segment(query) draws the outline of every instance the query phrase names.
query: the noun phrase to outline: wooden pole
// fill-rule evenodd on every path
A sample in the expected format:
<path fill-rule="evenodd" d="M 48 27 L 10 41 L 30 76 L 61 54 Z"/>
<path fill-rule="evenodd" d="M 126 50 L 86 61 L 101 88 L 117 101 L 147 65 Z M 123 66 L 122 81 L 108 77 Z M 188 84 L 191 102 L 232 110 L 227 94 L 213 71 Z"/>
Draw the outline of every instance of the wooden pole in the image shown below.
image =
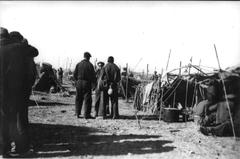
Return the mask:
<path fill-rule="evenodd" d="M 97 69 L 97 57 L 94 62 L 94 68 L 96 72 Z"/>
<path fill-rule="evenodd" d="M 227 105 L 230 118 L 232 128 L 234 139 L 236 140 L 235 130 L 233 121 L 231 112 L 229 104 L 227 97 L 227 95 L 225 85 L 221 72 L 220 62 L 217 51 L 215 44 L 214 45 L 216 56 L 217 59 L 220 72 L 220 78 L 222 82 L 223 86 L 224 93 Z"/>
<path fill-rule="evenodd" d="M 167 71 L 169 63 L 171 52 L 171 48 L 170 50 L 167 63 L 166 67 L 166 71 Z"/>
<path fill-rule="evenodd" d="M 192 58 L 191 56 L 190 60 L 189 73 L 188 73 L 190 76 L 190 72 L 192 63 Z"/>
<path fill-rule="evenodd" d="M 148 78 L 149 68 L 149 64 L 147 64 L 147 80 Z"/>
<path fill-rule="evenodd" d="M 181 68 L 182 64 L 180 60 L 179 74 L 180 77 L 181 75 Z"/>
<path fill-rule="evenodd" d="M 189 83 L 187 78 L 186 89 L 185 102 L 185 109 L 187 110 L 188 105 L 187 107 L 188 102 L 187 104 L 188 98 L 188 87 Z M 190 71 L 192 62 L 192 58 L 191 56 L 190 61 L 189 70 L 188 75 L 190 75 Z M 187 117 L 185 114 L 185 123 L 187 121 Z M 187 112 L 187 111 L 186 110 L 186 112 Z"/>
<path fill-rule="evenodd" d="M 69 71 L 71 68 L 72 62 L 72 58 L 69 65 Z"/>
<path fill-rule="evenodd" d="M 172 108 L 174 108 L 176 95 L 176 91 L 174 91 L 174 95 Z"/>
<path fill-rule="evenodd" d="M 126 102 L 128 102 L 128 62 L 126 65 Z"/>
<path fill-rule="evenodd" d="M 142 58 L 140 58 L 140 59 L 136 65 L 135 66 L 133 70 L 134 72 L 135 70 L 140 62 L 141 62 Z"/>
<path fill-rule="evenodd" d="M 163 104 L 163 88 L 161 88 L 161 93 L 160 106 L 159 119 L 159 123 L 161 119 L 161 115 Z M 163 73 L 163 69 L 162 67 L 161 76 L 162 74 L 161 79 L 161 84 L 162 82 Z"/>

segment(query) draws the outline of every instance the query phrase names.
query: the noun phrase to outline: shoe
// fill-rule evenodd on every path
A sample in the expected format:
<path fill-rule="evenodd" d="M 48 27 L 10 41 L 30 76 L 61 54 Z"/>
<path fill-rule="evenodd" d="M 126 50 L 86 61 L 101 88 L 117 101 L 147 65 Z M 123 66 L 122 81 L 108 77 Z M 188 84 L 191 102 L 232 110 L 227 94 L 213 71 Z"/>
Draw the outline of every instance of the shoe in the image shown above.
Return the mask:
<path fill-rule="evenodd" d="M 78 117 L 76 118 L 81 118 L 81 114 L 76 114 L 74 115 Z"/>
<path fill-rule="evenodd" d="M 98 117 L 95 118 L 101 120 L 105 119 L 106 118 L 102 116 L 98 116 Z"/>
<path fill-rule="evenodd" d="M 95 119 L 95 118 L 91 116 L 88 116 L 84 117 L 84 119 Z"/>
<path fill-rule="evenodd" d="M 113 116 L 112 119 L 119 119 L 119 116 Z"/>

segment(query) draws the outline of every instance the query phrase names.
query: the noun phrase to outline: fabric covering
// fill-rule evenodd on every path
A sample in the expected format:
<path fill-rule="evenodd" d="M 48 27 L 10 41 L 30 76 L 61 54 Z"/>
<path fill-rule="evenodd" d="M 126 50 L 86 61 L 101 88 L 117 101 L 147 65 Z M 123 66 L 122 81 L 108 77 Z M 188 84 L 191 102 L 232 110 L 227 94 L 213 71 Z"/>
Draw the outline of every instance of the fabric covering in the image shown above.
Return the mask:
<path fill-rule="evenodd" d="M 149 98 L 153 85 L 154 82 L 152 82 L 150 83 L 145 86 L 143 100 L 143 104 L 147 103 L 149 99 Z"/>

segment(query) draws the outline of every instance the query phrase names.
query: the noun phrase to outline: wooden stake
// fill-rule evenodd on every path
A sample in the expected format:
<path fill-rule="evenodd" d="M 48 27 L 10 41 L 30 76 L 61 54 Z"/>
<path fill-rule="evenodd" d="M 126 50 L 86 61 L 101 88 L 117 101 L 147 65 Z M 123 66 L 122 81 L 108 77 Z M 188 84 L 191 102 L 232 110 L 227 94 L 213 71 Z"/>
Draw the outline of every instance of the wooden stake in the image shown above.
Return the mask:
<path fill-rule="evenodd" d="M 189 83 L 187 79 L 186 87 L 186 91 L 185 102 L 185 109 L 188 110 L 186 109 L 187 107 L 188 102 L 187 104 L 188 96 L 188 87 Z M 189 66 L 189 70 L 188 75 L 190 75 L 190 70 L 192 62 L 192 58 L 191 56 L 190 62 L 191 62 Z M 185 115 L 185 122 L 187 122 L 187 115 Z M 186 110 L 186 112 L 187 112 L 187 111 Z"/>
<path fill-rule="evenodd" d="M 128 62 L 126 65 L 126 102 L 128 102 Z"/>
<path fill-rule="evenodd" d="M 217 50 L 215 44 L 214 45 L 216 56 L 217 59 L 220 72 L 220 78 L 222 82 L 223 86 L 224 93 L 227 105 L 230 118 L 232 128 L 234 139 L 236 140 L 235 130 L 233 121 L 231 112 L 229 104 L 227 97 L 227 95 L 224 81 L 222 77 L 220 63 L 220 59 L 219 61 Z"/>
<path fill-rule="evenodd" d="M 174 108 L 176 95 L 176 92 L 174 92 L 174 95 L 172 108 Z"/>
<path fill-rule="evenodd" d="M 149 68 L 149 64 L 147 64 L 147 80 L 148 78 Z"/>
<path fill-rule="evenodd" d="M 133 71 L 135 71 L 135 70 L 140 62 L 141 62 L 142 58 L 140 58 L 140 59 L 134 68 Z"/>
<path fill-rule="evenodd" d="M 182 64 L 180 60 L 179 74 L 180 77 L 181 75 L 181 68 Z"/>
<path fill-rule="evenodd" d="M 161 93 L 160 106 L 159 119 L 159 123 L 161 119 L 161 115 L 163 104 L 163 88 L 161 88 Z M 161 76 L 162 74 L 161 79 L 161 84 L 162 82 L 163 73 L 163 69 L 162 67 Z"/>
<path fill-rule="evenodd" d="M 171 52 L 171 48 L 170 50 L 167 63 L 166 67 L 166 71 L 167 71 L 169 63 Z"/>

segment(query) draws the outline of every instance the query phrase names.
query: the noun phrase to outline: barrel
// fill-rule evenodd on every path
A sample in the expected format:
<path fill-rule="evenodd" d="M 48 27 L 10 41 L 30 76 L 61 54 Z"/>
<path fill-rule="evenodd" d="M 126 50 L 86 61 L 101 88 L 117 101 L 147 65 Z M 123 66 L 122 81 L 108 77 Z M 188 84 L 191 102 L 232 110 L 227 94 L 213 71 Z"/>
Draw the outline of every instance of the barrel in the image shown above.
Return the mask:
<path fill-rule="evenodd" d="M 179 110 L 176 108 L 163 108 L 163 121 L 168 122 L 178 122 L 179 120 L 179 118 L 180 110 Z"/>

